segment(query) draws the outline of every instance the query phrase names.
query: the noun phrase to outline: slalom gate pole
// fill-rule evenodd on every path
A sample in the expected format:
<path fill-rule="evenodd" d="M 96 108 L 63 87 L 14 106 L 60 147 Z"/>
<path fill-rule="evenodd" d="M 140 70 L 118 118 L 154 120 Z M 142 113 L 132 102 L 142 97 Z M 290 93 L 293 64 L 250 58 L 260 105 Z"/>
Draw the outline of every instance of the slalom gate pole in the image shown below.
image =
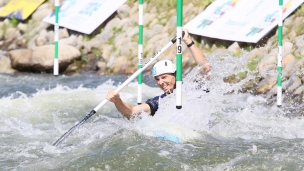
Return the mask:
<path fill-rule="evenodd" d="M 283 46 L 282 48 L 283 29 L 282 24 L 283 26 L 283 0 L 279 0 L 279 8 L 278 25 L 278 70 L 277 87 L 277 105 L 279 108 L 282 104 L 282 64 Z"/>
<path fill-rule="evenodd" d="M 176 69 L 177 67 L 176 76 L 176 107 L 177 109 L 181 109 L 182 107 L 182 98 L 181 93 L 182 87 L 181 89 L 182 83 L 182 16 L 183 10 L 182 12 L 183 5 L 183 1 L 181 0 L 177 0 L 177 29 L 176 27 L 177 34 L 176 53 Z"/>
<path fill-rule="evenodd" d="M 55 76 L 59 74 L 59 69 L 58 52 L 58 48 L 59 44 L 58 46 L 59 32 L 59 25 L 58 23 L 59 19 L 58 15 L 59 11 L 59 0 L 55 0 L 55 16 L 54 33 L 54 41 L 55 49 L 54 60 L 54 64 L 53 73 Z"/>
<path fill-rule="evenodd" d="M 142 64 L 143 44 L 143 0 L 139 0 L 139 17 L 138 21 L 139 27 L 138 47 L 138 69 L 142 68 Z M 142 103 L 142 74 L 141 72 L 138 76 L 138 88 L 137 99 L 137 103 L 140 104 Z"/>
<path fill-rule="evenodd" d="M 148 67 L 154 61 L 164 52 L 172 45 L 176 42 L 176 38 L 173 38 L 173 39 L 151 58 L 147 61 L 143 67 L 139 69 L 132 75 L 122 84 L 113 92 L 118 92 L 122 89 L 134 79 Z M 104 105 L 109 101 L 106 99 L 105 99 L 88 114 L 77 124 L 74 126 L 57 140 L 53 145 L 53 146 L 57 146 L 59 144 L 67 137 L 77 128 L 80 126 L 93 115 Z"/>

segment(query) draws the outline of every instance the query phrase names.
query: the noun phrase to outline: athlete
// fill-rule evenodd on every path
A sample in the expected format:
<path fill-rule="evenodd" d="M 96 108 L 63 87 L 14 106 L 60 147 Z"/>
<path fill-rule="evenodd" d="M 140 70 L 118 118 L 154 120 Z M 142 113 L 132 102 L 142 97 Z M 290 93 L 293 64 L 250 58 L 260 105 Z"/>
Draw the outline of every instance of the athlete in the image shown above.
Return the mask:
<path fill-rule="evenodd" d="M 168 60 L 161 60 L 154 65 L 152 71 L 153 76 L 157 84 L 164 92 L 163 94 L 147 100 L 145 103 L 139 105 L 133 106 L 121 100 L 119 92 L 115 93 L 113 89 L 109 91 L 107 95 L 106 94 L 106 99 L 114 103 L 119 112 L 129 120 L 133 114 L 139 114 L 143 112 L 153 116 L 158 109 L 159 101 L 160 98 L 164 98 L 166 95 L 171 93 L 174 91 L 176 84 L 176 79 L 175 75 L 176 73 L 176 69 L 175 65 L 172 61 Z M 202 69 L 202 74 L 207 74 L 211 69 L 211 68 L 207 60 L 205 55 L 197 48 L 189 35 L 187 28 L 183 28 L 184 34 L 183 41 L 187 46 L 191 52 L 192 56 L 195 61 Z"/>

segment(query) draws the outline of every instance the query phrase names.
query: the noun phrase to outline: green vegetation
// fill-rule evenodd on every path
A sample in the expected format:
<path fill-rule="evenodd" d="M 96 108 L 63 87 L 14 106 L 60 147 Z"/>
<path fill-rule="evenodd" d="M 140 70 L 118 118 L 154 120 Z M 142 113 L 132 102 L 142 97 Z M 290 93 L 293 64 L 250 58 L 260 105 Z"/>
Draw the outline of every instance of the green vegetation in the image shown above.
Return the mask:
<path fill-rule="evenodd" d="M 114 42 L 115 36 L 114 35 L 112 36 L 108 39 L 108 43 L 109 45 L 113 45 L 113 51 L 116 51 L 117 49 L 117 48 Z"/>
<path fill-rule="evenodd" d="M 299 27 L 297 27 L 295 31 L 297 35 L 299 35 L 304 34 L 304 22 L 302 22 Z"/>
<path fill-rule="evenodd" d="M 85 62 L 86 63 L 90 62 L 89 61 L 88 57 L 86 56 L 88 55 L 81 55 L 81 60 Z"/>
<path fill-rule="evenodd" d="M 243 49 L 249 52 L 253 50 L 254 48 L 255 50 L 255 45 L 254 44 L 250 44 L 246 46 L 243 48 Z"/>
<path fill-rule="evenodd" d="M 150 52 L 148 51 L 146 49 L 143 53 L 142 57 L 145 58 L 146 58 L 148 53 Z"/>
<path fill-rule="evenodd" d="M 86 41 L 88 41 L 94 38 L 95 36 L 96 35 L 88 34 L 83 34 L 83 39 Z"/>
<path fill-rule="evenodd" d="M 295 15 L 296 17 L 303 16 L 304 16 L 304 4 L 303 4 L 295 11 Z"/>
<path fill-rule="evenodd" d="M 168 13 L 167 12 L 165 16 L 161 16 L 157 17 L 158 21 L 158 23 L 164 26 L 167 24 L 167 19 L 170 18 L 170 14 Z"/>
<path fill-rule="evenodd" d="M 252 71 L 256 70 L 257 66 L 259 62 L 258 58 L 256 55 L 254 58 L 253 56 L 253 60 L 252 58 L 247 64 L 247 68 L 248 67 L 250 71 Z"/>
<path fill-rule="evenodd" d="M 97 58 L 97 59 L 101 58 L 102 53 L 100 49 L 93 48 L 92 50 L 92 54 L 94 54 Z"/>
<path fill-rule="evenodd" d="M 225 83 L 226 82 L 227 82 L 231 84 L 237 83 L 246 78 L 248 71 L 242 71 L 244 72 L 239 72 L 239 73 L 228 76 L 223 79 Z"/>
<path fill-rule="evenodd" d="M 241 80 L 245 78 L 246 78 L 248 71 L 245 71 L 237 73 L 237 77 L 241 79 Z"/>
<path fill-rule="evenodd" d="M 18 26 L 19 22 L 19 21 L 15 16 L 13 17 L 9 20 L 12 26 L 12 27 L 16 28 Z"/>
<path fill-rule="evenodd" d="M 116 34 L 122 31 L 122 28 L 113 27 L 112 30 L 114 35 L 115 34 Z"/>
<path fill-rule="evenodd" d="M 304 58 L 304 56 L 298 53 L 296 54 L 295 55 L 296 60 L 300 60 Z"/>

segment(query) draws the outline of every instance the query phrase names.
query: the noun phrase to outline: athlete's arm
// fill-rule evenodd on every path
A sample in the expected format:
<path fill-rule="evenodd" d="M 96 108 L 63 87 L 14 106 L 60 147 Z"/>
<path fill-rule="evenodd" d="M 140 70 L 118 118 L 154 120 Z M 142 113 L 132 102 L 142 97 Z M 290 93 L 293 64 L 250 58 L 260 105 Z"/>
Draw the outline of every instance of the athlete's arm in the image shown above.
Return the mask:
<path fill-rule="evenodd" d="M 114 104 L 119 112 L 129 120 L 131 118 L 132 114 L 140 114 L 141 112 L 145 112 L 149 114 L 150 116 L 151 110 L 150 112 L 150 107 L 149 105 L 145 103 L 140 105 L 132 106 L 129 104 L 122 101 L 118 92 L 116 93 L 115 94 L 114 90 L 110 90 L 106 96 L 106 99 L 114 103 Z"/>
<path fill-rule="evenodd" d="M 195 61 L 199 66 L 203 68 L 203 74 L 207 74 L 211 69 L 210 65 L 207 60 L 206 56 L 204 54 L 198 47 L 193 44 L 189 47 L 188 47 Z M 190 45 L 192 42 L 192 40 L 188 32 L 188 29 L 184 28 L 183 29 L 183 30 L 185 33 L 183 40 L 186 45 Z"/>

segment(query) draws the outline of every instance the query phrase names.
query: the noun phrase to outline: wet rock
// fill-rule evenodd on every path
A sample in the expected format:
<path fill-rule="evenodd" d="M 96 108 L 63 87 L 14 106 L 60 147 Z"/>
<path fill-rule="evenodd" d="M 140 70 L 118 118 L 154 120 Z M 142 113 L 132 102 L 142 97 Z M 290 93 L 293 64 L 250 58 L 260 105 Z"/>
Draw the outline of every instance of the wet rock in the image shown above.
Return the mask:
<path fill-rule="evenodd" d="M 256 92 L 260 94 L 263 93 L 265 93 L 271 89 L 277 82 L 277 77 L 275 76 L 270 76 L 265 78 L 260 82 L 258 83 L 256 88 Z"/>

